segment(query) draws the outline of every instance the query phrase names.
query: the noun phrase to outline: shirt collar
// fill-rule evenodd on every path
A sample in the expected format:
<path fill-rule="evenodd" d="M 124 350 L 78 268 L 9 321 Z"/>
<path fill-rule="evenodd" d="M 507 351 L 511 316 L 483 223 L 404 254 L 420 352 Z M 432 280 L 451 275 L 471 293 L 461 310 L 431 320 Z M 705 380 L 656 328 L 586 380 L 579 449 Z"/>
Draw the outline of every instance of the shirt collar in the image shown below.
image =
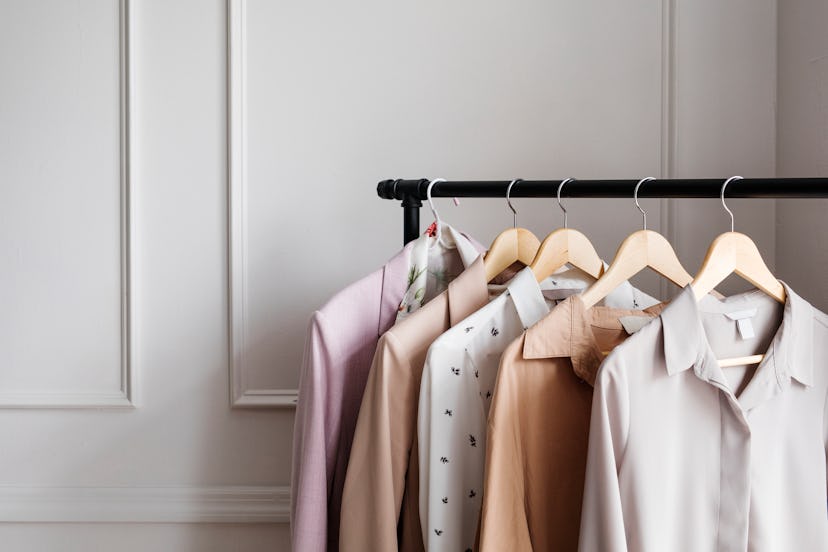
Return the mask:
<path fill-rule="evenodd" d="M 437 223 L 442 224 L 439 241 L 443 248 L 449 250 L 453 248 L 457 250 L 464 267 L 469 268 L 481 254 L 482 246 L 479 248 L 474 245 L 471 240 L 462 233 L 446 223 Z"/>
<path fill-rule="evenodd" d="M 530 267 L 526 267 L 510 280 L 507 289 L 517 312 L 519 318 L 524 329 L 529 328 L 549 313 L 549 309 L 535 276 Z"/>
<path fill-rule="evenodd" d="M 814 385 L 814 376 L 813 353 L 814 349 L 813 336 L 814 307 L 798 295 L 788 286 L 783 282 L 786 293 L 786 301 L 783 316 L 783 326 L 774 338 L 774 356 L 777 363 L 785 366 L 787 373 L 802 384 L 809 387 Z M 788 325 L 784 324 L 786 319 L 792 322 Z"/>
<path fill-rule="evenodd" d="M 636 309 L 644 309 L 658 305 L 660 301 L 636 288 L 628 281 L 624 281 L 606 296 L 600 304 L 604 306 L 616 308 L 624 308 L 631 305 Z M 604 272 L 608 269 L 607 263 L 604 263 Z"/>
<path fill-rule="evenodd" d="M 717 312 L 726 304 L 709 297 L 703 298 L 701 306 L 696 300 L 692 287 L 688 285 L 661 314 L 666 368 L 670 376 L 692 367 L 701 378 L 709 380 L 718 364 L 712 356 L 703 327 L 700 313 L 710 310 Z M 782 386 L 792 378 L 807 386 L 813 386 L 813 318 L 814 308 L 783 282 L 786 293 L 786 299 L 781 322 L 762 363 L 769 363 L 776 376 L 777 383 Z"/>
<path fill-rule="evenodd" d="M 624 281 L 607 295 L 599 304 L 603 306 L 622 309 L 630 307 L 637 309 L 642 309 L 657 305 L 660 301 L 635 288 L 629 281 Z M 550 284 L 555 288 L 582 290 L 587 288 L 596 281 L 592 276 L 587 274 L 579 269 L 566 266 L 552 275 L 541 283 L 542 288 L 546 284 Z M 604 272 L 610 266 L 604 261 Z"/>
<path fill-rule="evenodd" d="M 643 310 L 616 309 L 605 307 L 596 307 L 585 309 L 582 299 L 577 294 L 569 297 L 559 304 L 544 318 L 526 331 L 523 348 L 523 358 L 530 359 L 569 357 L 576 375 L 591 385 L 594 385 L 595 377 L 604 356 L 597 343 L 591 325 L 609 329 L 624 330 L 618 318 L 624 316 L 657 316 L 663 306 L 657 305 Z"/>

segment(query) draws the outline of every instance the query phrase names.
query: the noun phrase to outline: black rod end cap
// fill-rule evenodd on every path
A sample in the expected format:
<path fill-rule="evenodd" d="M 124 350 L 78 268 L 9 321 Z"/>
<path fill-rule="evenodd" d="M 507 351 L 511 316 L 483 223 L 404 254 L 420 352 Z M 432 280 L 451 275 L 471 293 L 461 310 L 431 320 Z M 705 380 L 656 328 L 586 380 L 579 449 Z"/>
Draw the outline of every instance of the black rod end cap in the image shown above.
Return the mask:
<path fill-rule="evenodd" d="M 377 186 L 377 193 L 380 198 L 385 199 L 401 199 L 395 196 L 395 184 L 400 179 L 390 179 L 388 180 L 384 180 L 379 182 Z"/>

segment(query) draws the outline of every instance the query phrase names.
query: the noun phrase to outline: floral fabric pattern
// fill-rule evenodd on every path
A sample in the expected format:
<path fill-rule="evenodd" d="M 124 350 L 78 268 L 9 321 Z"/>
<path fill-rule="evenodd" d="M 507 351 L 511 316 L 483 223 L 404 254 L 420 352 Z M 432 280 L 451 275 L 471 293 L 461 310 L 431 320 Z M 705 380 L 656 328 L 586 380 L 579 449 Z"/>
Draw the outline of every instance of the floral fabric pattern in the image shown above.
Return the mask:
<path fill-rule="evenodd" d="M 410 252 L 407 289 L 399 305 L 396 320 L 398 322 L 415 312 L 430 299 L 442 293 L 456 276 L 472 263 L 479 253 L 465 237 L 444 222 L 438 235 L 436 223 L 433 223 L 412 245 Z M 448 255 L 447 251 L 457 248 L 459 255 Z"/>

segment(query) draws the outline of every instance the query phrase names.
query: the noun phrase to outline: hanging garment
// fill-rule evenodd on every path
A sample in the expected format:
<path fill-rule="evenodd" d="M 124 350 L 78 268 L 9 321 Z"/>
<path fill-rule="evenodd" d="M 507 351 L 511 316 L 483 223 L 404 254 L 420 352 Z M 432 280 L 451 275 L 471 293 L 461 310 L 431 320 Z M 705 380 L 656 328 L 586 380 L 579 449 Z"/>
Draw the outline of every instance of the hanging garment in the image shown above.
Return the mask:
<path fill-rule="evenodd" d="M 396 321 L 398 322 L 416 311 L 427 301 L 445 291 L 449 282 L 456 278 L 463 270 L 472 264 L 479 254 L 485 252 L 485 247 L 475 242 L 445 223 L 441 223 L 440 237 L 436 237 L 436 223 L 433 223 L 423 236 L 411 243 L 407 277 L 407 287 L 398 307 Z M 452 254 L 455 249 L 457 254 Z"/>
<path fill-rule="evenodd" d="M 370 364 L 380 335 L 390 327 L 400 312 L 413 312 L 465 266 L 469 266 L 484 248 L 445 224 L 441 240 L 425 235 L 410 243 L 382 268 L 354 283 L 338 293 L 313 315 L 309 325 L 300 377 L 294 432 L 291 507 L 292 549 L 304 552 L 319 552 L 338 549 L 340 503 L 355 424 Z"/>
<path fill-rule="evenodd" d="M 787 297 L 784 307 L 766 294 L 754 291 L 725 299 L 716 309 L 697 304 L 689 285 L 655 320 L 614 351 L 603 364 L 596 380 L 579 546 L 583 552 L 652 551 L 815 551 L 828 549 L 828 517 L 826 513 L 826 433 L 828 381 L 828 318 L 785 286 Z M 766 350 L 764 360 L 756 367 L 721 368 L 717 359 L 744 355 Z"/>
<path fill-rule="evenodd" d="M 559 300 L 581 291 L 595 280 L 576 268 L 560 272 L 538 284 L 530 267 L 519 272 L 506 286 L 507 291 L 439 337 L 429 348 L 422 379 L 418 412 L 420 487 L 420 516 L 426 548 L 429 552 L 473 549 L 476 541 L 481 506 L 486 445 L 486 423 L 501 354 L 508 344 L 550 312 L 547 300 Z M 640 304 L 650 306 L 658 302 L 625 282 L 606 298 L 607 305 L 631 308 Z"/>
<path fill-rule="evenodd" d="M 428 347 L 440 334 L 488 302 L 488 292 L 482 256 L 450 283 L 447 290 L 426 304 L 416 313 L 388 330 L 379 340 L 360 407 L 343 494 L 341 516 L 340 549 L 344 552 L 408 550 L 423 550 L 418 509 L 418 476 L 415 432 L 417 401 L 423 364 Z M 398 520 L 401 525 L 398 541 Z"/>
<path fill-rule="evenodd" d="M 620 319 L 637 328 L 652 320 L 663 306 L 656 305 L 644 310 L 631 310 L 602 307 L 585 308 L 579 296 L 571 296 L 553 309 L 550 314 L 509 345 L 502 356 L 489 419 L 480 546 L 482 551 L 527 550 L 573 551 L 577 549 L 581 502 L 586 461 L 592 387 L 597 370 L 604 357 L 602 351 L 610 350 L 629 336 Z"/>

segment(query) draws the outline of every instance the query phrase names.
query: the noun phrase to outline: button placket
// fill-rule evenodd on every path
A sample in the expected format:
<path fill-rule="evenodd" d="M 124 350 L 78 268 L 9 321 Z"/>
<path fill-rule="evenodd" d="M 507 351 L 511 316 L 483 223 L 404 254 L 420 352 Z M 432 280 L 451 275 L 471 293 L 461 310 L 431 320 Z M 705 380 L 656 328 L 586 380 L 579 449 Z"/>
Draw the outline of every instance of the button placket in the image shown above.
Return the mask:
<path fill-rule="evenodd" d="M 710 354 L 697 359 L 693 369 L 698 377 L 718 390 L 720 417 L 720 474 L 718 516 L 717 550 L 726 551 L 747 551 L 748 541 L 751 471 L 751 431 L 746 412 L 726 382 L 724 375 L 714 356 Z"/>
<path fill-rule="evenodd" d="M 746 551 L 748 546 L 749 517 L 751 488 L 751 430 L 745 413 L 735 396 L 729 389 L 716 384 L 720 389 L 720 483 L 718 541 L 718 549 L 730 551 Z"/>

